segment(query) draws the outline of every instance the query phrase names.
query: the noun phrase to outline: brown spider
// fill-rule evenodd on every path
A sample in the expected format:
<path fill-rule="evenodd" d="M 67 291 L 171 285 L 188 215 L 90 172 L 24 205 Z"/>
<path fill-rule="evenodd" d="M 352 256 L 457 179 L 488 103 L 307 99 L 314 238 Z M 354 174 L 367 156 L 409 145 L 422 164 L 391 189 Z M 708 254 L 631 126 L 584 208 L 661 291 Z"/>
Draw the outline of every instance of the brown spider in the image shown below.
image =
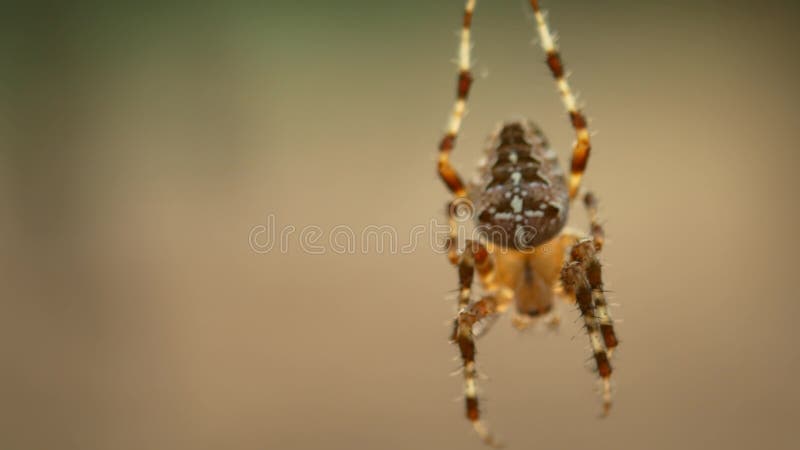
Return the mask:
<path fill-rule="evenodd" d="M 591 147 L 585 117 L 578 108 L 564 73 L 562 61 L 537 0 L 530 1 L 536 20 L 541 44 L 577 137 L 573 150 L 569 182 L 560 167 L 556 155 L 539 129 L 529 121 L 513 121 L 502 124 L 491 137 L 485 162 L 481 165 L 477 182 L 466 185 L 448 160 L 460 127 L 472 78 L 470 71 L 470 27 L 476 0 L 466 0 L 459 51 L 459 69 L 456 100 L 447 131 L 439 146 L 438 173 L 455 198 L 449 205 L 450 233 L 447 243 L 449 261 L 458 267 L 459 281 L 458 311 L 452 336 L 460 351 L 465 382 L 466 415 L 481 438 L 490 445 L 497 444 L 480 418 L 476 387 L 475 338 L 489 322 L 514 302 L 517 312 L 516 325 L 524 327 L 534 318 L 551 311 L 556 295 L 578 305 L 591 344 L 598 374 L 602 382 L 603 413 L 607 414 L 611 405 L 609 357 L 618 344 L 606 303 L 598 254 L 604 242 L 604 232 L 597 219 L 597 200 L 589 192 L 583 198 L 590 222 L 589 236 L 564 230 L 571 201 L 577 197 Z M 479 239 L 467 239 L 463 249 L 459 249 L 457 223 L 465 204 L 475 213 Z M 472 283 L 476 271 L 483 293 L 476 301 L 472 297 Z"/>

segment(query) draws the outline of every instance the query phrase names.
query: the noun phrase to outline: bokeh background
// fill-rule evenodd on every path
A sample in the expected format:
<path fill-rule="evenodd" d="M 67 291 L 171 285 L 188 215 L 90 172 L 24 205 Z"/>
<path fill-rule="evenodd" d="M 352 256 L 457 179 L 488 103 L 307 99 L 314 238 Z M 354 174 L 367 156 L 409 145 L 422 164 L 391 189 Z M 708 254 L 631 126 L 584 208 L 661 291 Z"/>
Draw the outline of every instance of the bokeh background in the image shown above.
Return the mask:
<path fill-rule="evenodd" d="M 280 228 L 393 225 L 404 239 L 413 227 L 440 217 L 448 195 L 434 173 L 435 149 L 454 95 L 456 43 L 462 5 L 460 1 L 40 2 L 5 4 L 0 27 L 0 350 L 0 449 L 481 449 L 464 418 L 455 348 L 446 341 L 457 275 L 443 257 L 424 245 L 410 253 L 305 254 L 292 238 L 287 252 L 256 253 L 248 244 L 251 231 L 273 213 Z M 796 448 L 800 359 L 797 343 L 798 296 L 798 132 L 800 7 L 794 1 L 545 1 L 596 136 L 586 182 L 599 196 L 610 242 L 604 253 L 622 344 L 615 362 L 615 409 L 603 420 L 576 312 L 566 307 L 560 332 L 517 332 L 503 319 L 478 345 L 487 420 L 511 448 L 568 449 L 783 449 Z M 454 161 L 464 173 L 471 173 L 487 134 L 498 121 L 519 115 L 535 118 L 566 159 L 573 136 L 534 38 L 533 21 L 524 1 L 479 2 L 474 22 L 477 78 Z"/>

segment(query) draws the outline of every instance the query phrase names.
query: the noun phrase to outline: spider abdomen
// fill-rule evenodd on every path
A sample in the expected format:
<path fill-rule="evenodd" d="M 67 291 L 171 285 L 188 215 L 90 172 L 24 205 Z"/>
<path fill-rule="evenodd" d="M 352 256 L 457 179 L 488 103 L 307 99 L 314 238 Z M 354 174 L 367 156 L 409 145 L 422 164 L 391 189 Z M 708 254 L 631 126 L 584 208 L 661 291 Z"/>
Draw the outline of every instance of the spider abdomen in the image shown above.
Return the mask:
<path fill-rule="evenodd" d="M 531 122 L 514 121 L 505 124 L 491 137 L 486 163 L 481 169 L 481 178 L 473 193 L 479 225 L 483 234 L 495 244 L 520 250 L 530 249 L 546 242 L 558 234 L 566 223 L 569 203 L 568 190 L 564 174 L 558 163 L 557 156 L 549 146 L 541 131 Z"/>

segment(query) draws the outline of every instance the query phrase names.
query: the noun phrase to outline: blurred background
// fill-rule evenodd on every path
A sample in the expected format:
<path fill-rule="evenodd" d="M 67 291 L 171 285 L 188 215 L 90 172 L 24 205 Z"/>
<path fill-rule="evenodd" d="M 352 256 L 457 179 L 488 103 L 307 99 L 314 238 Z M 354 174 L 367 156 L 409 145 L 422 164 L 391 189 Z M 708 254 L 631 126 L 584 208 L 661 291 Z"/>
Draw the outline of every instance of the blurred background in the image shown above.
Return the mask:
<path fill-rule="evenodd" d="M 250 234 L 274 215 L 277 228 L 316 225 L 325 233 L 342 224 L 360 232 L 370 225 L 392 225 L 404 243 L 414 227 L 441 218 L 448 194 L 434 173 L 436 148 L 454 97 L 456 43 L 463 5 L 461 1 L 36 2 L 5 5 L 0 28 L 0 377 L 0 449 L 482 449 L 464 417 L 455 347 L 447 342 L 457 272 L 424 241 L 415 252 L 306 253 L 292 234 L 285 250 L 253 251 Z M 799 6 L 794 1 L 544 1 L 596 136 L 585 184 L 598 194 L 609 240 L 603 256 L 622 343 L 615 360 L 613 414 L 600 420 L 600 403 L 576 311 L 564 306 L 561 331 L 516 332 L 504 317 L 478 345 L 486 419 L 510 448 L 695 449 L 795 449 L 800 360 L 796 330 L 800 296 L 796 285 L 798 209 Z M 479 2 L 474 22 L 476 78 L 454 161 L 463 174 L 471 175 L 487 135 L 497 122 L 517 115 L 536 119 L 565 159 L 574 138 L 539 49 L 533 44 L 534 24 L 525 1 Z"/>

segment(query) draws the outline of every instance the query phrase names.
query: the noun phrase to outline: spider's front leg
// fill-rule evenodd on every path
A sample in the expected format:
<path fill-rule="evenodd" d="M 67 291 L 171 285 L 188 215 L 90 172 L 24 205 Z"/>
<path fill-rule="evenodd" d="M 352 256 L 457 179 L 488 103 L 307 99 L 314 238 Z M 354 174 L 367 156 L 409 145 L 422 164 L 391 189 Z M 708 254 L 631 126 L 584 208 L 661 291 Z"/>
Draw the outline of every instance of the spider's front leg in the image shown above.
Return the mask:
<path fill-rule="evenodd" d="M 574 296 L 579 307 L 592 348 L 597 370 L 603 384 L 603 398 L 604 414 L 608 414 L 611 406 L 610 379 L 612 369 L 609 360 L 611 354 L 618 344 L 612 321 L 608 313 L 602 280 L 601 265 L 597 255 L 597 248 L 594 240 L 587 238 L 576 243 L 571 250 L 570 261 L 566 263 L 562 271 L 562 281 L 566 292 Z"/>
<path fill-rule="evenodd" d="M 477 374 L 475 359 L 476 352 L 474 327 L 477 323 L 498 313 L 498 301 L 494 296 L 488 295 L 459 311 L 456 320 L 456 328 L 453 338 L 454 342 L 458 345 L 463 364 L 466 415 L 475 430 L 484 442 L 492 446 L 498 447 L 499 445 L 494 439 L 487 426 L 481 421 L 478 403 L 476 382 Z"/>
<path fill-rule="evenodd" d="M 584 244 L 573 247 L 572 256 L 575 260 L 580 260 L 585 268 L 592 291 L 592 295 L 596 306 L 598 321 L 609 356 L 618 345 L 618 341 L 614 330 L 613 323 L 608 310 L 602 278 L 602 267 L 598 255 L 602 248 L 605 241 L 605 233 L 597 218 L 597 199 L 592 192 L 587 192 L 584 198 L 584 204 L 589 217 L 593 245 Z"/>
<path fill-rule="evenodd" d="M 598 375 L 600 376 L 603 384 L 603 406 L 604 414 L 608 413 L 611 405 L 610 378 L 612 371 L 607 350 L 600 334 L 598 320 L 596 314 L 596 306 L 593 298 L 591 286 L 585 269 L 580 261 L 574 260 L 567 262 L 562 271 L 562 279 L 565 291 L 574 295 L 584 322 L 585 328 L 591 344 Z M 576 245 L 579 245 L 592 242 L 587 240 Z"/>
<path fill-rule="evenodd" d="M 506 290 L 499 287 L 495 280 L 495 265 L 486 247 L 480 242 L 476 240 L 467 240 L 465 250 L 460 255 L 455 247 L 456 238 L 454 233 L 449 242 L 449 259 L 453 260 L 458 269 L 459 277 L 458 310 L 462 310 L 469 305 L 472 295 L 472 286 L 474 279 L 474 275 L 477 271 L 479 280 L 485 291 L 495 293 L 495 297 L 504 300 L 501 304 L 506 305 L 511 299 L 512 294 Z M 491 315 L 478 323 L 480 328 L 473 329 L 474 336 L 479 337 L 486 333 L 497 317 L 496 315 Z M 455 340 L 458 329 L 458 321 L 456 317 L 454 324 L 451 340 Z"/>
<path fill-rule="evenodd" d="M 492 446 L 498 446 L 487 427 L 480 419 L 476 383 L 477 373 L 475 360 L 476 348 L 475 344 L 476 332 L 476 326 L 496 316 L 507 301 L 503 301 L 503 292 L 495 289 L 493 293 L 487 294 L 477 301 L 471 303 L 472 286 L 476 270 L 482 280 L 490 281 L 493 276 L 493 265 L 488 251 L 480 242 L 469 240 L 464 251 L 458 259 L 459 287 L 459 310 L 455 319 L 453 332 L 451 337 L 452 341 L 458 345 L 463 365 L 466 415 L 483 441 Z"/>

